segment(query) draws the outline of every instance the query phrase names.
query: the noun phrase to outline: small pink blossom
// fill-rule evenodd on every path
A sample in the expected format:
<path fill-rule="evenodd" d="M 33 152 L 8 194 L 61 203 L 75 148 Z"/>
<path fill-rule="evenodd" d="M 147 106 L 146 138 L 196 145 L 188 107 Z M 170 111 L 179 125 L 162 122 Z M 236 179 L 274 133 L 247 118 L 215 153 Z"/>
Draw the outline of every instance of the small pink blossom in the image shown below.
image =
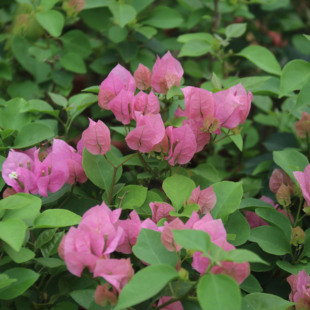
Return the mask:
<path fill-rule="evenodd" d="M 193 204 L 197 203 L 198 204 L 200 208 L 198 213 L 201 214 L 205 214 L 211 211 L 214 207 L 216 203 L 216 196 L 212 187 L 212 186 L 209 187 L 203 190 L 200 190 L 200 186 L 199 186 L 193 190 L 190 197 L 187 202 L 189 204 Z"/>
<path fill-rule="evenodd" d="M 109 102 L 108 106 L 115 116 L 117 120 L 121 122 L 125 125 L 129 124 L 131 119 L 130 114 L 130 107 L 133 103 L 134 98 L 134 94 L 131 92 L 123 89 L 118 93 L 118 95 L 116 96 Z"/>
<path fill-rule="evenodd" d="M 136 112 L 136 117 L 137 121 L 136 128 L 131 131 L 126 137 L 126 141 L 129 147 L 134 150 L 138 150 L 143 153 L 146 153 L 152 151 L 153 147 L 157 144 L 161 142 L 164 137 L 165 133 L 165 127 L 162 119 L 160 114 L 149 114 L 144 116 L 140 113 Z"/>
<path fill-rule="evenodd" d="M 157 59 L 152 69 L 152 77 L 151 82 L 153 89 L 157 92 L 166 94 L 172 86 L 179 86 L 184 72 L 182 67 L 179 61 L 174 58 L 169 51 L 160 59 L 157 55 Z"/>
<path fill-rule="evenodd" d="M 166 128 L 166 133 L 169 139 L 170 145 L 170 150 L 168 156 L 164 159 L 168 160 L 169 164 L 173 166 L 177 163 L 182 165 L 187 163 L 191 160 L 195 153 L 197 148 L 196 138 L 191 128 L 187 125 L 182 125 L 181 127 L 175 128 L 170 126 Z"/>
<path fill-rule="evenodd" d="M 97 261 L 94 271 L 94 277 L 102 277 L 114 287 L 120 293 L 122 289 L 129 281 L 134 275 L 134 271 L 131 265 L 130 258 L 126 259 L 101 259 Z"/>
<path fill-rule="evenodd" d="M 297 171 L 293 172 L 294 175 L 300 186 L 304 197 L 308 206 L 310 206 L 310 164 L 308 165 L 307 165 L 304 171 L 305 172 Z"/>
<path fill-rule="evenodd" d="M 165 223 L 161 236 L 161 240 L 166 249 L 173 252 L 174 251 L 179 251 L 182 247 L 177 244 L 174 240 L 172 230 L 179 230 L 186 229 L 186 227 L 184 223 L 178 218 L 177 218 L 170 222 L 171 223 L 165 222 Z"/>
<path fill-rule="evenodd" d="M 296 275 L 293 274 L 287 278 L 287 280 L 291 287 L 291 292 L 289 296 L 289 300 L 295 303 L 295 306 L 296 310 L 309 310 L 310 308 L 310 276 L 305 272 L 307 271 L 303 270 Z"/>
<path fill-rule="evenodd" d="M 109 291 L 109 285 L 110 284 L 106 283 L 102 285 L 98 285 L 95 292 L 95 302 L 99 305 L 104 307 L 105 306 L 109 303 L 113 306 L 116 305 L 117 301 L 117 297 L 113 292 Z"/>
<path fill-rule="evenodd" d="M 148 205 L 150 206 L 152 213 L 152 220 L 156 223 L 163 218 L 166 218 L 168 222 L 170 222 L 175 219 L 174 218 L 174 217 L 169 215 L 170 211 L 174 211 L 174 209 L 170 204 L 163 202 L 153 202 Z"/>
<path fill-rule="evenodd" d="M 103 155 L 108 152 L 111 148 L 111 137 L 109 128 L 100 120 L 96 122 L 95 123 L 92 119 L 88 119 L 90 123 L 88 128 L 82 132 L 82 140 L 84 145 L 89 152 L 94 155 Z"/>
<path fill-rule="evenodd" d="M 136 84 L 137 88 L 141 90 L 146 90 L 150 88 L 151 86 L 151 77 L 152 75 L 151 70 L 142 64 L 140 63 L 137 69 L 134 73 L 134 77 Z"/>
<path fill-rule="evenodd" d="M 119 64 L 109 73 L 107 78 L 101 83 L 99 92 L 98 97 L 98 103 L 101 108 L 106 109 L 111 109 L 108 105 L 111 100 L 115 97 L 123 90 L 131 92 L 133 94 L 136 88 L 135 81 L 133 77 L 129 71 Z"/>
<path fill-rule="evenodd" d="M 140 112 L 144 115 L 149 114 L 158 114 L 160 110 L 160 106 L 159 101 L 156 95 L 152 92 L 148 94 L 145 93 L 141 91 L 134 97 L 130 107 L 131 111 L 131 117 L 132 119 L 136 119 L 135 114 L 135 112 L 139 111 Z"/>
<path fill-rule="evenodd" d="M 223 90 L 213 94 L 216 102 L 216 111 L 215 116 L 220 122 L 221 126 L 229 129 L 233 129 L 239 125 L 244 123 L 249 113 L 251 107 L 251 103 L 253 96 L 249 90 L 248 94 L 241 83 L 226 90 Z"/>
<path fill-rule="evenodd" d="M 160 309 L 165 310 L 182 310 L 184 309 L 182 303 L 180 301 L 176 301 Z M 173 297 L 167 296 L 163 296 L 159 299 L 157 307 L 158 306 L 160 306 L 165 303 L 169 301 Z"/>
<path fill-rule="evenodd" d="M 204 89 L 190 86 L 181 89 L 184 94 L 185 104 L 185 116 L 190 119 L 197 121 L 202 121 L 208 115 L 214 115 L 216 109 L 215 102 L 214 98 L 212 93 Z"/>
<path fill-rule="evenodd" d="M 305 138 L 310 135 L 310 114 L 306 112 L 302 112 L 302 115 L 300 120 L 295 123 L 295 130 L 297 134 L 300 138 Z"/>

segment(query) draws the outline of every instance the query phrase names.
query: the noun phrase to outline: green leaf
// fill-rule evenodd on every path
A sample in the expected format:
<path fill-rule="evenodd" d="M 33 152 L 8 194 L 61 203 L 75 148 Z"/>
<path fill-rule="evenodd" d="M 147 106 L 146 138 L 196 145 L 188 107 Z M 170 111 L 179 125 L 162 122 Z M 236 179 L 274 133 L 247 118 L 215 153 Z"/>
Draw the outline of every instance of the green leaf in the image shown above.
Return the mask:
<path fill-rule="evenodd" d="M 10 81 L 12 80 L 12 70 L 10 65 L 4 61 L 0 61 L 0 78 Z"/>
<path fill-rule="evenodd" d="M 237 55 L 244 57 L 253 63 L 258 67 L 267 72 L 276 75 L 281 75 L 281 68 L 278 62 L 273 54 L 267 49 L 261 46 L 257 45 L 252 45 L 245 48 L 239 53 Z"/>
<path fill-rule="evenodd" d="M 193 33 L 183 34 L 179 36 L 178 35 L 177 41 L 181 43 L 188 43 L 188 42 L 197 40 L 200 41 L 204 41 L 210 44 L 214 41 L 214 37 L 211 34 L 202 32 L 200 33 Z"/>
<path fill-rule="evenodd" d="M 277 266 L 282 269 L 291 274 L 293 274 L 297 275 L 300 271 L 305 270 L 309 275 L 310 271 L 310 262 L 309 262 L 305 264 L 301 264 L 293 265 L 287 261 L 279 260 L 276 263 Z"/>
<path fill-rule="evenodd" d="M 54 132 L 52 130 L 49 126 L 42 123 L 37 122 L 33 122 L 24 126 L 19 132 L 16 137 L 14 143 L 14 147 L 12 148 L 23 148 L 32 146 L 37 144 L 47 139 L 49 139 L 53 137 L 54 136 Z"/>
<path fill-rule="evenodd" d="M 120 205 L 122 209 L 133 209 L 137 207 L 141 207 L 146 199 L 147 195 L 147 188 L 142 186 L 136 185 L 129 185 L 124 187 L 123 187 L 119 193 L 117 194 L 116 203 Z"/>
<path fill-rule="evenodd" d="M 255 253 L 248 250 L 242 249 L 236 249 L 228 252 L 227 253 L 224 260 L 231 261 L 239 263 L 246 262 L 256 263 L 260 263 L 268 265 L 269 263 L 266 262 L 262 259 Z"/>
<path fill-rule="evenodd" d="M 140 303 L 152 297 L 161 291 L 169 282 L 178 277 L 178 272 L 171 266 L 161 264 L 163 265 L 152 265 L 145 268 L 137 272 L 129 282 L 122 290 L 118 300 L 118 302 L 114 309 L 115 310 L 121 310 L 132 306 Z"/>
<path fill-rule="evenodd" d="M 137 14 L 136 10 L 131 5 L 120 3 L 114 2 L 112 2 L 108 5 L 114 17 L 114 20 L 121 26 L 119 27 L 123 27 L 135 19 Z"/>
<path fill-rule="evenodd" d="M 78 50 L 78 54 L 83 58 L 84 58 L 88 57 L 91 53 L 91 47 L 90 42 L 86 34 L 79 30 L 75 29 L 65 33 L 60 39 L 62 42 L 64 46 L 64 50 L 69 53 L 71 52 L 76 53 Z"/>
<path fill-rule="evenodd" d="M 242 153 L 243 147 L 243 138 L 241 134 L 239 134 L 237 135 L 229 136 L 229 137 L 232 141 Z"/>
<path fill-rule="evenodd" d="M 40 264 L 48 268 L 56 268 L 61 266 L 65 266 L 65 264 L 63 260 L 57 258 L 43 257 L 42 257 L 34 259 Z"/>
<path fill-rule="evenodd" d="M 8 286 L 12 283 L 18 281 L 15 279 L 11 279 L 5 274 L 0 274 L 0 289 L 1 289 Z"/>
<path fill-rule="evenodd" d="M 208 42 L 199 40 L 193 40 L 188 42 L 183 45 L 178 56 L 179 57 L 189 56 L 194 57 L 198 57 L 207 53 L 211 51 L 212 47 L 211 46 Z"/>
<path fill-rule="evenodd" d="M 137 243 L 133 247 L 133 252 L 136 257 L 145 262 L 151 265 L 160 264 L 166 264 L 170 265 L 175 268 L 178 260 L 178 256 L 176 252 L 171 252 L 166 249 L 161 240 L 161 233 L 156 231 L 151 230 L 142 228 L 139 234 L 137 239 Z"/>
<path fill-rule="evenodd" d="M 87 176 L 94 184 L 100 188 L 110 192 L 111 184 L 112 184 L 114 168 L 108 163 L 103 155 L 93 155 L 88 152 L 86 148 L 84 148 L 83 155 L 83 160 L 82 164 L 84 169 Z M 115 184 L 119 180 L 122 174 L 122 167 L 118 167 L 115 177 Z"/>
<path fill-rule="evenodd" d="M 87 94 L 81 94 L 75 95 L 70 98 L 68 102 L 68 112 L 71 118 L 72 119 L 73 119 L 83 112 L 83 111 L 94 103 L 98 101 L 98 96 L 95 95 L 90 93 L 85 93 Z"/>
<path fill-rule="evenodd" d="M 235 211 L 235 212 L 229 215 L 227 223 L 225 225 L 226 230 L 228 234 L 235 234 L 236 236 L 235 240 L 230 241 L 234 246 L 238 246 L 243 244 L 248 240 L 250 233 L 250 227 L 245 217 L 239 211 Z"/>
<path fill-rule="evenodd" d="M 147 26 L 145 26 L 143 27 L 137 28 L 136 31 L 140 33 L 146 37 L 148 39 L 150 39 L 157 34 L 157 30 L 155 28 Z"/>
<path fill-rule="evenodd" d="M 300 186 L 299 185 L 293 174 L 294 171 L 304 171 L 305 168 L 308 164 L 308 160 L 306 156 L 299 152 L 295 150 L 286 149 L 282 151 L 274 151 L 273 154 L 273 159 L 276 164 L 281 168 L 292 178 L 296 185 Z"/>
<path fill-rule="evenodd" d="M 178 245 L 182 246 L 184 248 L 189 250 L 193 250 L 203 252 L 206 256 L 208 252 L 210 247 L 211 241 L 210 237 L 206 232 L 198 230 L 186 229 L 182 230 L 172 230 L 174 239 Z"/>
<path fill-rule="evenodd" d="M 283 255 L 287 254 L 291 252 L 290 242 L 289 242 L 281 229 L 271 226 L 261 226 L 251 230 L 250 238 L 249 239 L 250 241 L 258 243 L 262 250 L 270 254 L 277 255 Z"/>
<path fill-rule="evenodd" d="M 241 310 L 241 295 L 239 287 L 236 281 L 230 277 L 225 275 L 219 274 L 205 274 L 199 281 L 197 289 L 197 294 L 199 303 L 203 310 L 221 310 L 225 309 L 234 310 Z"/>
<path fill-rule="evenodd" d="M 252 293 L 261 292 L 263 291 L 263 289 L 260 284 L 258 280 L 251 274 L 241 283 L 240 288 L 248 293 Z"/>
<path fill-rule="evenodd" d="M 56 117 L 59 115 L 59 111 L 53 109 L 52 106 L 45 101 L 38 99 L 32 99 L 27 102 L 21 110 L 21 112 L 36 112 L 48 114 L 53 116 Z"/>
<path fill-rule="evenodd" d="M 35 253 L 29 249 L 27 248 L 22 248 L 18 251 L 16 251 L 6 244 L 5 243 L 3 247 L 5 251 L 9 256 L 15 263 L 23 263 L 28 261 L 34 258 L 35 257 Z"/>
<path fill-rule="evenodd" d="M 42 27 L 53 37 L 57 37 L 61 35 L 65 20 L 63 15 L 59 12 L 55 10 L 48 10 L 50 11 L 42 12 L 37 12 L 36 15 L 37 20 Z"/>
<path fill-rule="evenodd" d="M 239 208 L 240 209 L 246 209 L 253 210 L 258 207 L 261 208 L 272 208 L 273 210 L 273 206 L 268 203 L 265 202 L 259 199 L 253 198 L 246 198 L 242 200 L 240 205 Z"/>
<path fill-rule="evenodd" d="M 36 282 L 39 277 L 39 274 L 29 269 L 23 268 L 14 268 L 8 270 L 3 273 L 12 279 L 18 280 L 14 282 L 10 285 L 0 289 L 0 299 L 4 300 L 8 300 L 16 298 L 16 297 L 21 295 Z"/>
<path fill-rule="evenodd" d="M 40 4 L 42 5 L 44 11 L 47 11 L 53 8 L 54 6 L 59 0 L 42 0 Z"/>
<path fill-rule="evenodd" d="M 91 303 L 95 301 L 94 294 L 95 296 L 95 290 L 93 289 L 84 289 L 82 290 L 76 290 L 70 293 L 69 295 L 81 306 L 86 309 L 90 309 Z"/>
<path fill-rule="evenodd" d="M 40 209 L 41 205 L 41 199 L 32 195 L 24 193 L 18 193 L 16 194 L 8 197 L 4 199 L 0 200 L 0 211 L 4 210 L 19 209 L 23 209 L 23 208 L 27 209 L 32 208 L 36 209 Z"/>
<path fill-rule="evenodd" d="M 173 206 L 176 210 L 178 212 L 190 196 L 192 192 L 195 188 L 196 186 L 194 182 L 189 178 L 181 175 L 175 175 L 165 179 L 162 186 L 166 194 L 171 201 Z"/>
<path fill-rule="evenodd" d="M 66 107 L 68 103 L 66 98 L 63 96 L 62 95 L 50 92 L 49 91 L 49 96 L 53 102 L 59 106 L 64 107 Z"/>
<path fill-rule="evenodd" d="M 18 252 L 20 250 L 25 237 L 27 227 L 25 223 L 21 220 L 17 218 L 13 218 L 0 222 L 0 238 L 8 244 L 14 250 Z"/>
<path fill-rule="evenodd" d="M 147 19 L 143 20 L 142 23 L 145 24 L 158 28 L 163 29 L 175 28 L 179 26 L 183 23 L 183 19 L 180 13 L 177 11 L 169 7 L 165 6 L 157 6 L 152 12 Z"/>
<path fill-rule="evenodd" d="M 47 228 L 64 227 L 71 226 L 79 224 L 81 217 L 78 215 L 68 210 L 62 209 L 48 209 L 42 213 L 35 219 L 34 224 L 34 229 L 41 228 Z"/>
<path fill-rule="evenodd" d="M 247 26 L 247 24 L 245 23 L 238 23 L 234 24 L 230 24 L 230 25 L 226 27 L 225 32 L 227 38 L 236 38 L 240 37 L 245 33 Z"/>
<path fill-rule="evenodd" d="M 244 299 L 256 310 L 285 310 L 294 305 L 294 303 L 288 301 L 283 299 L 278 296 L 270 294 L 262 293 L 253 293 L 245 296 Z"/>
<path fill-rule="evenodd" d="M 60 62 L 63 67 L 69 71 L 76 73 L 83 74 L 85 74 L 87 71 L 84 61 L 80 55 L 74 52 L 67 52 L 60 60 Z"/>
<path fill-rule="evenodd" d="M 286 95 L 292 91 L 297 90 L 299 90 L 309 81 L 310 77 L 310 63 L 304 60 L 293 60 L 288 63 L 287 63 L 283 69 L 280 82 L 280 92 L 282 95 Z"/>
<path fill-rule="evenodd" d="M 154 0 L 130 0 L 130 4 L 134 7 L 137 12 L 138 13 L 142 11 L 148 7 L 153 1 L 154 3 Z"/>
<path fill-rule="evenodd" d="M 237 210 L 241 202 L 242 197 L 243 193 L 242 184 L 241 182 L 237 182 L 223 181 L 213 185 L 213 189 L 216 195 L 216 204 L 211 213 L 214 218 L 221 218 L 225 222 L 227 221 L 229 214 L 230 214 Z"/>
<path fill-rule="evenodd" d="M 108 31 L 108 36 L 111 41 L 115 43 L 119 43 L 123 41 L 127 38 L 128 32 L 127 28 L 123 28 L 118 25 L 113 25 L 115 26 L 110 27 Z"/>

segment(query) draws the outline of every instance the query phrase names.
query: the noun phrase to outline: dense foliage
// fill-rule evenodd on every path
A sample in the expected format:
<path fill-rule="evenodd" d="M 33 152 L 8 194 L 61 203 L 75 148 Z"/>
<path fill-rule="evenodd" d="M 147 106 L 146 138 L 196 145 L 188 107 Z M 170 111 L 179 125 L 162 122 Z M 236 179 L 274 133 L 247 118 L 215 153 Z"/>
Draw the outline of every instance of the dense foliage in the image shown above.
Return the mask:
<path fill-rule="evenodd" d="M 0 159 L 1 167 L 0 188 L 3 198 L 0 202 L 0 309 L 91 309 L 194 309 L 221 310 L 310 309 L 310 210 L 310 36 L 310 7 L 306 0 L 189 0 L 167 1 L 141 0 L 5 0 L 0 3 L 0 86 Z"/>

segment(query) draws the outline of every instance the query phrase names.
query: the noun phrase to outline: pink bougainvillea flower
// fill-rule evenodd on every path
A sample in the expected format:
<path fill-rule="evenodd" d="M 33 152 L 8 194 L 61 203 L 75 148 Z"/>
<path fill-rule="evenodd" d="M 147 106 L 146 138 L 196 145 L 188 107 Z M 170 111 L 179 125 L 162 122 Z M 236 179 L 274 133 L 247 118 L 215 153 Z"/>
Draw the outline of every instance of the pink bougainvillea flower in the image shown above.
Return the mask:
<path fill-rule="evenodd" d="M 196 148 L 196 152 L 198 152 L 202 151 L 205 146 L 209 143 L 211 135 L 209 134 L 211 133 L 204 132 L 202 131 L 203 125 L 202 121 L 196 121 L 192 119 L 188 120 L 184 120 L 183 123 L 184 125 L 188 125 L 192 130 L 195 136 L 196 140 L 197 147 Z"/>
<path fill-rule="evenodd" d="M 285 186 L 290 186 L 290 188 L 293 188 L 294 184 L 293 181 L 286 172 L 281 169 L 274 169 L 270 178 L 269 182 L 269 186 L 270 190 L 274 193 L 277 193 L 282 184 L 287 185 Z"/>
<path fill-rule="evenodd" d="M 98 305 L 105 306 L 109 303 L 113 306 L 116 305 L 117 301 L 117 297 L 113 292 L 109 290 L 109 284 L 107 283 L 102 284 L 104 285 L 98 285 L 95 292 L 95 301 Z"/>
<path fill-rule="evenodd" d="M 197 121 L 202 121 L 208 115 L 214 115 L 216 109 L 215 102 L 214 98 L 212 93 L 204 89 L 190 86 L 181 89 L 184 95 L 185 103 L 185 116 L 190 119 Z"/>
<path fill-rule="evenodd" d="M 172 86 L 179 86 L 184 72 L 182 67 L 179 61 L 174 58 L 169 51 L 160 59 L 157 55 L 157 59 L 152 69 L 152 77 L 151 82 L 153 89 L 157 92 L 166 94 Z"/>
<path fill-rule="evenodd" d="M 306 112 L 302 112 L 302 115 L 300 120 L 295 123 L 295 130 L 298 136 L 302 138 L 305 138 L 310 135 L 310 114 Z"/>
<path fill-rule="evenodd" d="M 186 227 L 184 223 L 178 218 L 177 218 L 170 222 L 171 223 L 165 222 L 165 223 L 161 236 L 161 240 L 166 249 L 173 252 L 174 251 L 179 251 L 182 247 L 177 244 L 174 240 L 172 230 L 179 230 L 186 229 Z"/>
<path fill-rule="evenodd" d="M 124 220 L 120 220 L 118 221 L 118 225 L 122 228 L 124 232 L 122 237 L 120 240 L 116 249 L 116 251 L 126 254 L 131 254 L 132 252 L 132 247 L 136 244 L 138 235 L 139 235 L 142 225 L 142 223 L 138 215 L 135 211 L 132 211 L 129 216 L 131 218 Z"/>
<path fill-rule="evenodd" d="M 181 127 L 175 128 L 171 126 L 166 128 L 166 133 L 169 139 L 170 144 L 170 148 L 168 156 L 164 159 L 168 160 L 169 164 L 173 166 L 177 163 L 182 165 L 187 163 L 191 160 L 195 153 L 197 148 L 196 138 L 191 128 L 187 125 L 182 125 Z"/>
<path fill-rule="evenodd" d="M 131 265 L 130 259 L 101 259 L 97 261 L 94 271 L 94 277 L 102 277 L 108 282 L 120 293 L 122 289 L 134 275 L 134 271 Z"/>
<path fill-rule="evenodd" d="M 213 94 L 216 102 L 216 108 L 215 117 L 220 121 L 220 125 L 225 128 L 232 129 L 245 122 L 250 110 L 253 97 L 252 93 L 249 90 L 248 94 L 241 83 L 226 90 L 223 90 Z"/>
<path fill-rule="evenodd" d="M 304 197 L 308 206 L 310 206 L 310 164 L 308 165 L 307 165 L 304 171 L 305 172 L 297 171 L 293 172 L 294 175 L 300 186 Z"/>
<path fill-rule="evenodd" d="M 165 310 L 182 310 L 184 309 L 182 303 L 180 301 L 176 301 L 160 309 Z M 159 299 L 157 307 L 158 305 L 158 307 L 167 302 L 170 300 L 171 300 L 172 297 L 168 296 L 163 296 Z"/>
<path fill-rule="evenodd" d="M 160 114 L 155 114 L 142 115 L 141 112 L 136 112 L 136 119 L 137 121 L 136 128 L 131 131 L 126 137 L 126 141 L 129 147 L 134 150 L 138 150 L 143 153 L 150 152 L 156 144 L 160 143 L 164 137 L 165 133 L 165 127 L 162 119 Z"/>
<path fill-rule="evenodd" d="M 134 98 L 130 107 L 131 111 L 131 118 L 136 120 L 135 113 L 138 111 L 145 115 L 148 114 L 158 114 L 160 110 L 160 106 L 158 98 L 154 95 L 153 91 L 148 94 L 144 93 L 145 92 L 140 91 Z"/>
<path fill-rule="evenodd" d="M 111 109 L 108 105 L 110 101 L 120 93 L 123 89 L 132 93 L 133 94 L 136 88 L 135 81 L 133 77 L 129 71 L 120 65 L 118 64 L 109 74 L 107 78 L 101 83 L 99 92 L 98 97 L 98 103 L 101 108 L 106 109 Z"/>
<path fill-rule="evenodd" d="M 168 138 L 166 132 L 165 133 L 165 134 L 163 138 L 158 144 L 154 145 L 152 151 L 163 153 L 167 153 L 169 150 L 169 143 Z"/>
<path fill-rule="evenodd" d="M 125 125 L 129 124 L 131 119 L 130 114 L 130 107 L 133 103 L 134 98 L 134 94 L 132 92 L 122 89 L 119 94 L 110 101 L 108 105 L 109 108 L 113 113 L 118 121 L 122 122 Z"/>
<path fill-rule="evenodd" d="M 150 88 L 151 86 L 151 77 L 152 75 L 151 70 L 142 64 L 140 63 L 137 69 L 134 73 L 134 77 L 137 88 L 141 90 L 146 90 Z"/>
<path fill-rule="evenodd" d="M 170 204 L 163 202 L 151 202 L 149 205 L 151 209 L 152 213 L 152 219 L 156 224 L 160 219 L 165 218 L 166 218 L 168 222 L 170 222 L 175 219 L 174 218 L 174 217 L 169 215 L 170 211 L 174 211 L 174 209 Z"/>
<path fill-rule="evenodd" d="M 212 187 L 212 186 L 209 187 L 203 190 L 200 190 L 200 186 L 199 186 L 193 190 L 190 197 L 187 202 L 188 204 L 192 204 L 196 203 L 198 204 L 200 208 L 198 213 L 201 214 L 205 214 L 211 211 L 214 207 L 216 203 L 216 196 Z"/>
<path fill-rule="evenodd" d="M 111 137 L 109 128 L 100 120 L 96 122 L 89 118 L 89 123 L 90 121 L 89 127 L 85 130 L 83 131 L 82 136 L 82 140 L 84 145 L 89 152 L 95 155 L 103 155 L 108 152 L 111 148 Z"/>
<path fill-rule="evenodd" d="M 12 150 L 10 150 L 7 159 L 3 162 L 2 169 L 2 176 L 6 184 L 12 187 L 16 192 L 35 193 L 36 187 L 35 176 L 33 172 L 34 167 L 34 163 L 31 157 L 24 153 Z"/>
<path fill-rule="evenodd" d="M 309 310 L 310 308 L 310 276 L 305 272 L 307 271 L 303 270 L 296 275 L 293 274 L 287 278 L 287 280 L 291 287 L 291 292 L 289 296 L 289 300 L 295 303 L 295 309 L 298 310 Z"/>

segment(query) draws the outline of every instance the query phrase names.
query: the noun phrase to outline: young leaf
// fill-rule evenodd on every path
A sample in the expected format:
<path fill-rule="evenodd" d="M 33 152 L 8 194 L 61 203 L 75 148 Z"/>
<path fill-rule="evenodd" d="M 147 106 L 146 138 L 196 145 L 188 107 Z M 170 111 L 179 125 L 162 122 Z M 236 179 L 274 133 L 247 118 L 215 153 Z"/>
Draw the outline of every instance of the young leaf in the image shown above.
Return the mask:
<path fill-rule="evenodd" d="M 56 37 L 60 36 L 60 33 L 61 35 L 65 20 L 63 15 L 59 12 L 55 10 L 48 10 L 50 11 L 42 12 L 37 12 L 36 15 L 37 20 L 39 23 L 51 36 Z"/>
<path fill-rule="evenodd" d="M 245 296 L 244 299 L 256 310 L 275 310 L 273 309 L 281 310 L 285 310 L 294 305 L 294 303 L 288 301 L 283 299 L 278 296 L 270 294 L 262 293 L 253 293 Z"/>
<path fill-rule="evenodd" d="M 230 24 L 230 25 L 226 27 L 225 32 L 227 38 L 236 38 L 240 37 L 245 33 L 247 26 L 247 24 L 245 23 L 238 23 L 234 24 Z"/>

